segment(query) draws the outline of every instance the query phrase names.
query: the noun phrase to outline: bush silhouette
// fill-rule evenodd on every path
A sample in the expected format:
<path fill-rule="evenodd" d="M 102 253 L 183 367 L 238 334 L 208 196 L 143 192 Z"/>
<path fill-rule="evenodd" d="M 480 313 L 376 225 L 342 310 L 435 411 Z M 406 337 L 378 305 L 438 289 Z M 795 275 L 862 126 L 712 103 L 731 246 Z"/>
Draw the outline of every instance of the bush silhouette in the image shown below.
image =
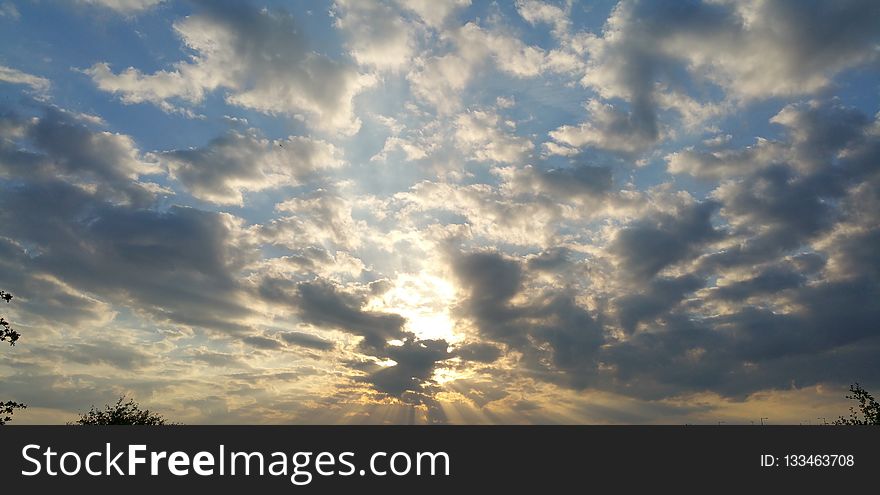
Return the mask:
<path fill-rule="evenodd" d="M 93 406 L 88 412 L 81 414 L 79 419 L 71 424 L 78 425 L 164 425 L 169 424 L 165 418 L 159 414 L 142 408 L 131 398 L 126 403 L 124 394 L 114 405 L 105 405 L 104 409 L 100 410 Z"/>

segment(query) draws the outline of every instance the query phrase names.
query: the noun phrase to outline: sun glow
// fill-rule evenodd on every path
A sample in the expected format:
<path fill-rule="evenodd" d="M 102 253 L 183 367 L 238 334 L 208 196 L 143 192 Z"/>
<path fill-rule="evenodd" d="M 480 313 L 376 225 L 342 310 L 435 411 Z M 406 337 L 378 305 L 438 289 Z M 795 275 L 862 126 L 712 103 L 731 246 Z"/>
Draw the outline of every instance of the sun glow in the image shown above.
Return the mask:
<path fill-rule="evenodd" d="M 384 293 L 373 298 L 366 307 L 371 310 L 396 313 L 407 319 L 405 329 L 421 339 L 443 339 L 452 344 L 462 341 L 462 337 L 454 332 L 455 323 L 450 314 L 450 309 L 455 301 L 455 288 L 450 282 L 433 274 L 422 272 L 418 274 L 399 274 L 391 282 L 394 286 Z"/>

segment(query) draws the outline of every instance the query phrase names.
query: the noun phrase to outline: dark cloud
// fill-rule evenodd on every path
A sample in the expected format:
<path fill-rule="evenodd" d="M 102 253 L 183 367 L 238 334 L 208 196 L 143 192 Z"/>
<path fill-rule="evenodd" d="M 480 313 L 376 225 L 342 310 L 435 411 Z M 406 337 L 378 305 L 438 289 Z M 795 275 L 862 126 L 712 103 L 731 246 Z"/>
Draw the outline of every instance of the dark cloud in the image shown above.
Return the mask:
<path fill-rule="evenodd" d="M 60 324 L 76 327 L 91 324 L 99 324 L 111 315 L 110 309 L 99 301 L 84 294 L 71 290 L 58 280 L 47 276 L 38 271 L 33 259 L 22 245 L 0 237 L 0 278 L 4 287 L 14 290 L 16 305 L 37 322 L 56 326 Z"/>
<path fill-rule="evenodd" d="M 279 334 L 279 336 L 285 343 L 322 351 L 328 351 L 335 348 L 335 344 L 331 341 L 323 339 L 315 335 L 301 332 L 287 332 Z"/>
<path fill-rule="evenodd" d="M 340 291 L 333 283 L 321 279 L 310 282 L 304 282 L 296 285 L 292 294 L 292 302 L 298 309 L 300 318 L 305 322 L 322 327 L 339 329 L 363 337 L 362 347 L 366 349 L 383 349 L 387 341 L 404 337 L 403 326 L 406 320 L 400 315 L 362 310 L 363 300 L 357 296 Z"/>
<path fill-rule="evenodd" d="M 49 355 L 54 355 L 71 362 L 86 365 L 106 364 L 124 370 L 135 370 L 149 366 L 155 362 L 155 358 L 131 345 L 124 345 L 104 340 L 85 343 L 77 343 L 59 347 L 51 347 L 39 353 Z"/>
<path fill-rule="evenodd" d="M 156 155 L 168 166 L 172 176 L 186 187 L 193 196 L 220 204 L 242 204 L 244 191 L 256 191 L 283 186 L 292 186 L 316 174 L 319 170 L 338 165 L 332 145 L 302 137 L 293 137 L 283 140 L 274 141 L 259 137 L 254 132 L 242 133 L 233 131 L 216 138 L 201 148 L 170 151 Z"/>
<path fill-rule="evenodd" d="M 605 99 L 620 98 L 629 103 L 629 109 L 612 118 L 600 118 L 598 128 L 587 122 L 578 130 L 591 139 L 573 145 L 591 144 L 600 148 L 615 149 L 614 128 L 624 129 L 636 141 L 654 141 L 660 136 L 659 114 L 664 107 L 678 110 L 688 125 L 697 125 L 703 114 L 711 115 L 713 102 L 696 102 L 680 95 L 693 94 L 692 85 L 710 81 L 718 85 L 733 99 L 752 99 L 813 93 L 827 87 L 834 75 L 843 70 L 869 62 L 876 57 L 873 48 L 880 39 L 880 30 L 871 19 L 880 14 L 877 3 L 868 0 L 840 2 L 830 1 L 814 2 L 807 10 L 797 1 L 727 3 L 690 1 L 670 3 L 628 0 L 618 3 L 607 21 L 602 37 L 589 47 L 590 61 L 582 83 L 595 89 Z"/>
<path fill-rule="evenodd" d="M 491 363 L 500 358 L 503 352 L 499 347 L 488 343 L 480 342 L 476 342 L 458 346 L 454 351 L 454 355 L 466 361 L 470 361 L 482 363 Z"/>
<path fill-rule="evenodd" d="M 610 167 L 579 165 L 573 167 L 552 169 L 536 172 L 534 176 L 534 180 L 538 189 L 554 198 L 567 199 L 582 197 L 595 197 L 602 196 L 610 190 L 612 185 L 612 176 Z"/>
<path fill-rule="evenodd" d="M 248 367 L 240 355 L 236 354 L 232 354 L 202 350 L 197 350 L 190 355 L 191 359 L 204 363 L 210 366 L 223 367 L 247 368 Z"/>
<path fill-rule="evenodd" d="M 724 285 L 713 291 L 713 297 L 726 300 L 739 301 L 752 297 L 775 294 L 781 291 L 801 286 L 806 281 L 806 277 L 800 272 L 790 267 L 770 267 L 757 275 L 753 278 Z"/>
<path fill-rule="evenodd" d="M 394 286 L 391 282 L 387 280 L 379 280 L 371 282 L 368 286 L 372 295 L 381 295 L 389 291 Z"/>
<path fill-rule="evenodd" d="M 141 174 L 153 172 L 152 165 L 143 161 L 133 141 L 124 135 L 93 131 L 69 113 L 53 107 L 42 107 L 43 116 L 26 119 L 6 113 L 0 144 L 0 170 L 16 180 L 5 182 L 0 200 L 0 234 L 18 242 L 18 246 L 7 245 L 28 273 L 19 275 L 19 285 L 37 314 L 69 322 L 76 317 L 76 306 L 101 309 L 99 302 L 87 296 L 120 303 L 164 320 L 232 332 L 243 332 L 247 327 L 236 322 L 249 314 L 236 274 L 255 253 L 236 238 L 236 221 L 229 215 L 173 206 L 162 211 L 150 208 L 155 198 L 151 188 L 137 181 Z"/>
<path fill-rule="evenodd" d="M 447 349 L 448 345 L 444 340 L 407 340 L 400 346 L 387 346 L 384 353 L 388 358 L 396 362 L 395 366 L 382 367 L 363 378 L 373 385 L 380 392 L 395 396 L 402 397 L 408 392 L 419 393 L 430 392 L 424 388 L 430 385 L 437 362 L 448 359 L 452 356 Z"/>
<path fill-rule="evenodd" d="M 756 305 L 742 307 L 724 315 L 710 317 L 688 312 L 700 306 L 674 309 L 649 325 L 645 330 L 602 349 L 598 357 L 610 370 L 595 386 L 620 391 L 619 384 L 626 384 L 626 393 L 643 398 L 659 398 L 707 390 L 727 396 L 742 398 L 754 392 L 771 388 L 803 387 L 825 382 L 847 383 L 855 376 L 874 377 L 878 366 L 867 356 L 879 349 L 875 323 L 880 314 L 876 279 L 866 276 L 844 281 L 803 284 L 800 277 L 791 277 L 781 268 L 772 268 L 747 281 L 715 289 L 731 298 L 762 297 Z M 780 291 L 785 291 L 786 312 L 771 307 Z"/>
<path fill-rule="evenodd" d="M 495 252 L 480 252 L 456 255 L 451 264 L 459 281 L 468 291 L 468 297 L 461 309 L 466 315 L 476 320 L 483 337 L 502 342 L 521 342 L 525 337 L 521 329 L 509 323 L 518 317 L 519 311 L 509 306 L 508 302 L 521 290 L 523 279 L 523 272 L 520 264 L 513 260 L 508 259 Z"/>
<path fill-rule="evenodd" d="M 527 275 L 519 261 L 506 258 L 495 252 L 476 252 L 456 255 L 452 262 L 459 281 L 469 292 L 459 309 L 460 314 L 475 321 L 483 339 L 505 344 L 512 350 L 522 352 L 531 372 L 550 380 L 561 380 L 580 389 L 589 383 L 595 370 L 594 354 L 605 341 L 603 325 L 574 300 L 574 293 L 566 290 L 549 291 L 545 293 L 529 293 L 528 302 L 513 304 L 512 299 L 524 290 L 523 280 Z"/>
<path fill-rule="evenodd" d="M 618 232 L 609 249 L 621 262 L 625 275 L 638 280 L 649 279 L 668 266 L 683 260 L 694 254 L 705 243 L 719 238 L 721 234 L 711 223 L 711 216 L 719 207 L 718 203 L 710 201 L 685 206 L 674 214 L 666 213 L 659 213 L 640 220 Z"/>
<path fill-rule="evenodd" d="M 825 200 L 843 194 L 842 178 L 837 172 L 802 177 L 787 166 L 775 166 L 761 171 L 738 182 L 725 184 L 717 191 L 716 198 L 724 202 L 721 213 L 743 228 L 751 230 L 759 226 L 772 229 L 775 237 L 782 241 L 787 238 L 789 243 L 796 243 L 829 227 L 834 220 L 835 208 Z"/>
<path fill-rule="evenodd" d="M 350 366 L 365 372 L 361 380 L 372 385 L 379 392 L 395 396 L 414 403 L 432 402 L 427 395 L 437 363 L 453 356 L 447 349 L 448 345 L 445 340 L 420 340 L 404 329 L 405 319 L 396 314 L 364 310 L 365 295 L 345 292 L 342 288 L 327 280 L 319 279 L 303 282 L 266 278 L 259 287 L 261 295 L 268 300 L 286 304 L 294 308 L 302 322 L 324 328 L 341 330 L 362 337 L 358 350 L 379 360 L 393 360 L 396 364 L 389 366 L 380 366 L 372 362 L 350 362 Z M 280 334 L 280 338 L 286 342 L 322 350 L 331 349 L 333 344 L 308 334 L 292 332 Z"/>
<path fill-rule="evenodd" d="M 638 324 L 665 313 L 680 303 L 685 296 L 704 286 L 706 282 L 699 277 L 692 275 L 685 275 L 680 277 L 670 278 L 657 278 L 650 281 L 642 292 L 622 296 L 615 301 L 616 310 L 622 327 L 625 331 L 632 333 Z"/>
<path fill-rule="evenodd" d="M 244 343 L 256 348 L 266 350 L 275 350 L 283 348 L 283 344 L 277 340 L 261 336 L 248 336 L 241 339 Z"/>
<path fill-rule="evenodd" d="M 142 400 L 160 393 L 168 393 L 173 386 L 185 384 L 186 380 L 174 382 L 164 379 L 149 379 L 134 377 L 121 380 L 119 376 L 103 377 L 90 375 L 86 381 L 83 375 L 76 375 L 74 380 L 53 370 L 41 369 L 4 376 L 4 392 L 17 400 L 25 403 L 31 408 L 52 408 L 69 412 L 68 421 L 75 421 L 77 413 L 86 412 L 90 407 L 113 403 L 123 394 Z"/>
<path fill-rule="evenodd" d="M 248 327 L 238 322 L 252 313 L 245 302 L 246 296 L 236 274 L 255 255 L 251 248 L 237 240 L 233 220 L 226 215 L 181 207 L 172 207 L 165 211 L 138 209 L 106 203 L 79 188 L 59 182 L 14 185 L 7 188 L 0 201 L 3 234 L 27 243 L 33 253 L 28 266 L 36 272 L 47 273 L 80 290 L 145 311 L 158 319 L 234 333 L 247 331 Z"/>
<path fill-rule="evenodd" d="M 566 248 L 562 248 L 554 247 L 541 252 L 532 257 L 529 257 L 527 263 L 528 268 L 532 270 L 543 271 L 552 273 L 560 271 L 571 263 L 570 256 L 570 251 Z"/>
<path fill-rule="evenodd" d="M 877 169 L 878 141 L 868 130 L 868 118 L 851 108 L 843 107 L 834 102 L 813 102 L 809 105 L 788 106 L 772 120 L 787 126 L 790 137 L 785 155 L 790 160 L 762 168 L 740 179 L 723 182 L 711 195 L 722 204 L 721 216 L 726 218 L 742 241 L 723 252 L 715 253 L 701 261 L 705 265 L 718 267 L 757 264 L 781 255 L 827 233 L 842 220 L 841 213 L 853 214 L 842 210 L 839 201 L 846 198 L 854 184 L 868 180 Z"/>
<path fill-rule="evenodd" d="M 144 161 L 133 140 L 128 136 L 102 131 L 94 131 L 68 113 L 54 107 L 42 106 L 43 116 L 28 119 L 9 110 L 0 111 L 0 175 L 30 181 L 51 181 L 61 177 L 77 185 L 94 187 L 97 195 L 111 201 L 128 203 L 137 207 L 144 207 L 152 202 L 154 194 L 152 187 L 137 180 L 143 175 L 155 174 L 159 171 L 154 164 Z"/>
<path fill-rule="evenodd" d="M 685 173 L 703 179 L 721 179 L 741 176 L 777 163 L 782 163 L 788 158 L 785 153 L 789 150 L 785 144 L 760 138 L 755 144 L 742 149 L 718 149 L 714 147 L 704 150 L 690 148 L 676 152 L 666 156 L 669 172 L 675 174 Z"/>

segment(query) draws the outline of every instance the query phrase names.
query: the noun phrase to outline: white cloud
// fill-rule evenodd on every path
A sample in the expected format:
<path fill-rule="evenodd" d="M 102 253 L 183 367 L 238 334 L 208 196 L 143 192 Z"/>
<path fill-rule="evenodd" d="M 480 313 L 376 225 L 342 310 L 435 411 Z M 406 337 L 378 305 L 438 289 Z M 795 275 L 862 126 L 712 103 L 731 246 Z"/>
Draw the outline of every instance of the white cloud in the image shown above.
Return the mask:
<path fill-rule="evenodd" d="M 353 113 L 353 98 L 373 81 L 371 77 L 360 74 L 352 67 L 309 50 L 301 32 L 290 15 L 280 12 L 256 11 L 242 4 L 208 4 L 207 10 L 174 23 L 174 29 L 188 47 L 195 52 L 191 60 L 176 62 L 172 69 L 145 74 L 133 67 L 115 75 L 107 63 L 98 63 L 86 70 L 101 90 L 118 93 L 125 103 L 151 102 L 169 110 L 174 108 L 174 101 L 179 100 L 191 104 L 201 103 L 209 91 L 227 89 L 227 102 L 269 114 L 282 113 L 299 117 L 315 128 L 351 135 L 359 129 L 360 121 Z"/>
<path fill-rule="evenodd" d="M 156 156 L 167 165 L 171 177 L 181 182 L 194 197 L 220 204 L 242 204 L 244 191 L 256 191 L 288 185 L 297 185 L 299 181 L 322 169 L 333 168 L 341 165 L 340 152 L 332 145 L 322 141 L 301 137 L 290 137 L 284 140 L 269 140 L 250 133 L 232 132 L 224 136 L 215 139 L 203 148 L 165 152 Z"/>
<path fill-rule="evenodd" d="M 81 3 L 102 6 L 124 14 L 133 14 L 152 8 L 165 0 L 76 0 Z"/>
<path fill-rule="evenodd" d="M 472 110 L 457 116 L 455 136 L 460 146 L 468 151 L 472 159 L 480 161 L 487 161 L 509 163 L 520 163 L 535 146 L 529 139 L 502 130 L 503 121 L 495 112 L 483 110 Z"/>
<path fill-rule="evenodd" d="M 263 241 L 295 249 L 304 246 L 320 246 L 332 250 L 340 249 L 349 250 L 357 248 L 362 242 L 358 234 L 363 228 L 352 217 L 352 203 L 336 193 L 325 190 L 319 190 L 311 194 L 292 198 L 275 205 L 275 211 L 282 215 L 260 227 L 259 231 Z"/>
<path fill-rule="evenodd" d="M 450 113 L 458 109 L 462 92 L 471 81 L 477 72 L 491 60 L 500 71 L 518 78 L 533 78 L 542 74 L 548 62 L 546 52 L 539 47 L 528 45 L 516 37 L 497 29 L 484 29 L 472 21 L 459 28 L 447 31 L 446 35 L 454 47 L 452 51 L 422 60 L 420 66 L 409 73 L 408 77 L 415 95 L 431 104 L 442 113 Z"/>
<path fill-rule="evenodd" d="M 21 84 L 29 86 L 33 90 L 37 92 L 44 92 L 48 90 L 51 85 L 50 81 L 48 79 L 22 72 L 16 69 L 1 65 L 0 66 L 0 81 L 13 84 Z"/>
<path fill-rule="evenodd" d="M 420 213 L 428 215 L 433 211 L 447 211 L 466 216 L 466 228 L 476 235 L 492 241 L 524 246 L 545 246 L 552 243 L 562 212 L 561 205 L 545 202 L 527 200 L 518 200 L 508 197 L 496 188 L 488 184 L 459 185 L 440 182 L 426 182 L 415 184 L 409 191 L 395 195 L 395 199 L 404 205 L 398 215 L 410 217 L 410 221 L 415 221 Z"/>
<path fill-rule="evenodd" d="M 563 37 L 569 30 L 570 24 L 567 11 L 557 5 L 537 0 L 517 0 L 516 5 L 517 10 L 521 17 L 532 25 L 543 23 L 550 24 L 553 28 L 554 35 L 559 38 Z"/>
<path fill-rule="evenodd" d="M 474 23 L 468 23 L 456 33 L 456 42 L 462 52 L 471 53 L 464 58 L 473 59 L 491 56 L 499 70 L 520 78 L 536 77 L 542 73 L 546 60 L 546 54 L 541 48 L 528 45 L 518 38 L 512 35 L 496 29 L 484 29 Z"/>
<path fill-rule="evenodd" d="M 340 13 L 335 25 L 346 34 L 350 53 L 359 64 L 374 67 L 381 70 L 398 70 L 410 64 L 416 49 L 415 28 L 386 3 L 345 0 L 337 0 L 335 4 Z"/>
<path fill-rule="evenodd" d="M 772 97 L 786 97 L 813 94 L 828 87 L 836 75 L 845 70 L 877 60 L 880 33 L 874 21 L 880 14 L 880 5 L 873 1 L 819 2 L 806 9 L 796 3 L 753 0 L 738 2 L 723 0 L 684 4 L 643 2 L 624 0 L 616 6 L 607 20 L 601 36 L 586 34 L 577 43 L 588 58 L 581 84 L 596 91 L 603 100 L 622 99 L 630 105 L 630 120 L 639 128 L 657 135 L 659 109 L 673 110 L 680 113 L 685 130 L 691 131 L 701 128 L 705 122 L 728 112 L 735 104 Z M 722 90 L 722 95 L 709 98 L 696 95 L 713 93 L 704 89 L 695 93 L 693 89 L 714 86 Z"/>
<path fill-rule="evenodd" d="M 593 37 L 585 46 L 591 60 L 582 83 L 593 88 L 605 99 L 617 97 L 638 104 L 653 105 L 655 83 L 672 84 L 675 70 L 684 69 L 697 80 L 709 80 L 721 86 L 730 97 L 747 100 L 771 97 L 810 94 L 827 87 L 834 75 L 843 70 L 877 58 L 880 35 L 873 20 L 880 12 L 877 2 L 820 2 L 808 10 L 795 3 L 760 1 L 731 2 L 724 0 L 687 5 L 657 4 L 623 1 L 616 7 L 607 21 L 601 37 Z"/>
<path fill-rule="evenodd" d="M 426 146 L 413 141 L 409 139 L 396 136 L 390 136 L 385 141 L 382 150 L 378 153 L 371 157 L 370 161 L 383 161 L 387 159 L 388 154 L 396 150 L 402 151 L 408 161 L 418 160 L 426 158 L 435 146 L 430 145 Z"/>

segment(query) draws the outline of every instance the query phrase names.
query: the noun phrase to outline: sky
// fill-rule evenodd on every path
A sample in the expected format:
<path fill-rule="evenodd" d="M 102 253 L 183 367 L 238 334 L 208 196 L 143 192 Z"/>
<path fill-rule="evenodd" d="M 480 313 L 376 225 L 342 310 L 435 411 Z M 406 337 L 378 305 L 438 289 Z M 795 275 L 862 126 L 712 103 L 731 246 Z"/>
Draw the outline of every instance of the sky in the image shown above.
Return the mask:
<path fill-rule="evenodd" d="M 816 422 L 848 414 L 847 389 L 852 382 L 880 390 L 880 3 L 873 0 L 612 1 L 342 0 L 332 1 L 0 0 L 0 288 L 15 295 L 1 312 L 22 335 L 16 346 L 0 349 L 0 398 L 28 403 L 15 423 L 62 423 L 124 394 L 172 420 L 187 423 L 727 424 Z"/>

